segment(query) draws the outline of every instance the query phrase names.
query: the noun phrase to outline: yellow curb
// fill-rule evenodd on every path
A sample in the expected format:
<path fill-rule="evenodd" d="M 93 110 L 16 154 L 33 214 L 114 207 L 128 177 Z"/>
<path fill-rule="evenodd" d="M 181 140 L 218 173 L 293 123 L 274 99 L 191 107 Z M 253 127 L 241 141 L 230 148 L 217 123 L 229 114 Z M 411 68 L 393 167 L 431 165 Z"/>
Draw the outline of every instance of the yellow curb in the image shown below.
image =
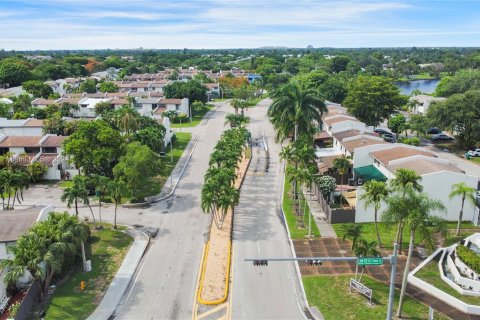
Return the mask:
<path fill-rule="evenodd" d="M 207 244 L 206 254 L 203 263 L 202 273 L 200 281 L 200 287 L 198 291 L 197 299 L 199 303 L 206 305 L 215 305 L 223 303 L 227 300 L 228 296 L 229 282 L 230 275 L 231 253 L 231 240 L 229 243 L 228 252 L 227 269 L 226 278 L 226 282 L 224 292 L 224 296 L 218 300 L 208 301 L 201 298 L 201 294 L 203 290 L 203 282 L 206 265 L 206 260 L 208 255 L 209 247 L 209 241 Z"/>
<path fill-rule="evenodd" d="M 196 300 L 198 289 L 199 284 L 200 282 L 200 278 L 202 273 L 203 263 L 206 251 L 206 248 L 207 244 L 204 244 L 203 247 L 202 254 L 199 267 L 196 285 L 194 299 L 192 310 L 192 320 L 195 320 L 197 317 L 198 306 L 196 302 L 198 302 Z"/>

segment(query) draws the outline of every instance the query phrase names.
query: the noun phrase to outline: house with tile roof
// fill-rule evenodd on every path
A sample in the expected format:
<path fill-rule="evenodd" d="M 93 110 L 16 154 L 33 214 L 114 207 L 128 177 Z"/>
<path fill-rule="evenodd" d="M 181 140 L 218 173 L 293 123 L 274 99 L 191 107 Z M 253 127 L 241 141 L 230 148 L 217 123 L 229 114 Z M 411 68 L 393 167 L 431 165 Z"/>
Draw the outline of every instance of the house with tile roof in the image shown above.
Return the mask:
<path fill-rule="evenodd" d="M 0 134 L 6 134 L 10 136 L 39 136 L 43 135 L 43 120 L 36 119 L 32 118 L 18 120 L 12 119 L 0 118 Z"/>

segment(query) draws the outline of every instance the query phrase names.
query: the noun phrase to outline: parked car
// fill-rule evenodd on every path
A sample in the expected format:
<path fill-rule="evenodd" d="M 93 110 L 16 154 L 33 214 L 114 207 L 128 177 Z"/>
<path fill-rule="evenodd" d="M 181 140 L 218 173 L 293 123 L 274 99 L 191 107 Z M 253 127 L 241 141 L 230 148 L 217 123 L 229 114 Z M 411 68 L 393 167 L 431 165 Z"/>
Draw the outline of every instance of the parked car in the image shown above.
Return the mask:
<path fill-rule="evenodd" d="M 382 135 L 383 139 L 388 142 L 395 143 L 397 139 L 396 140 L 396 136 L 390 133 Z"/>
<path fill-rule="evenodd" d="M 443 132 L 439 129 L 434 127 L 433 128 L 429 128 L 427 131 L 427 134 L 440 134 Z"/>
<path fill-rule="evenodd" d="M 432 140 L 435 141 L 451 141 L 455 140 L 454 138 L 446 134 L 442 133 L 438 134 L 434 134 L 432 137 Z"/>
<path fill-rule="evenodd" d="M 382 128 L 376 128 L 374 131 L 374 132 L 379 134 L 380 135 L 386 134 L 390 134 L 392 133 L 387 130 Z"/>
<path fill-rule="evenodd" d="M 479 157 L 480 155 L 480 148 L 476 148 L 478 149 L 471 150 L 470 149 L 467 153 L 468 156 L 473 157 Z"/>

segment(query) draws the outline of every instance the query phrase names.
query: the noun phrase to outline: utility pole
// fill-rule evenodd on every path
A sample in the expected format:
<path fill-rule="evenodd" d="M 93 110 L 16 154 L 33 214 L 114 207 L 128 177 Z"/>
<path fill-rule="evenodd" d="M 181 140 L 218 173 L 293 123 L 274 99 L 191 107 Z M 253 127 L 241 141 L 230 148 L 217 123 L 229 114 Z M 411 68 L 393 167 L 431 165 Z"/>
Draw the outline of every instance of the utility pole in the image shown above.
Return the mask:
<path fill-rule="evenodd" d="M 392 318 L 394 302 L 395 280 L 396 274 L 396 270 L 398 251 L 398 244 L 396 241 L 394 244 L 393 255 L 390 260 L 391 266 L 391 273 L 389 297 L 388 305 L 387 314 L 386 320 L 391 320 Z"/>

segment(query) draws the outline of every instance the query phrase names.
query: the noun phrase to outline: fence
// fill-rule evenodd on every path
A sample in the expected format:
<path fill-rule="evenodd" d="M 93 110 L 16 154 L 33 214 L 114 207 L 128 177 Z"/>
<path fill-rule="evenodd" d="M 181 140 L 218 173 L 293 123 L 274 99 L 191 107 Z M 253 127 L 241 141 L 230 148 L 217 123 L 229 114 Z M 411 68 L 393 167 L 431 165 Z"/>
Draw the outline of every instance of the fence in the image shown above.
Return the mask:
<path fill-rule="evenodd" d="M 332 209 L 324 198 L 317 186 L 314 186 L 314 192 L 319 203 L 326 216 L 328 221 L 330 224 L 347 223 L 355 223 L 355 212 L 356 212 L 355 208 L 351 208 L 347 209 L 343 208 L 338 208 Z"/>

